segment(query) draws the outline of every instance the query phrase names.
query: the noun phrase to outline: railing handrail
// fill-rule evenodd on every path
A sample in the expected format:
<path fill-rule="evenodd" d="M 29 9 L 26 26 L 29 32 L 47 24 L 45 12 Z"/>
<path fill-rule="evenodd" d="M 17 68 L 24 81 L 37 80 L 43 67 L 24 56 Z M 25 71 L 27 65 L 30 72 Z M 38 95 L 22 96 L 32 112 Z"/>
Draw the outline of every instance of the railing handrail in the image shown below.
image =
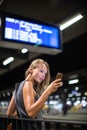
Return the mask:
<path fill-rule="evenodd" d="M 80 121 L 74 120 L 70 120 L 56 119 L 43 119 L 45 118 L 41 119 L 34 119 L 24 118 L 12 117 L 4 116 L 0 116 L 0 118 L 4 119 L 15 120 L 21 120 L 28 121 L 41 122 L 48 122 L 53 123 L 51 122 L 56 123 L 63 123 L 70 124 L 74 124 L 87 125 L 87 121 L 83 121 L 79 120 Z"/>

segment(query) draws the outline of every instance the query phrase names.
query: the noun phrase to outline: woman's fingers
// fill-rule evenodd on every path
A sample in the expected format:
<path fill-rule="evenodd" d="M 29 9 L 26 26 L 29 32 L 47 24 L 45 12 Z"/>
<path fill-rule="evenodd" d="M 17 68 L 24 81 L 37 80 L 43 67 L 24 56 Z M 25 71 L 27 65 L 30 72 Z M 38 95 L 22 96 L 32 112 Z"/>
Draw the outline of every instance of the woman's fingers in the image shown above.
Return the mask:
<path fill-rule="evenodd" d="M 58 82 L 60 83 L 55 84 L 55 88 L 58 88 L 62 86 L 63 84 L 63 82 Z"/>

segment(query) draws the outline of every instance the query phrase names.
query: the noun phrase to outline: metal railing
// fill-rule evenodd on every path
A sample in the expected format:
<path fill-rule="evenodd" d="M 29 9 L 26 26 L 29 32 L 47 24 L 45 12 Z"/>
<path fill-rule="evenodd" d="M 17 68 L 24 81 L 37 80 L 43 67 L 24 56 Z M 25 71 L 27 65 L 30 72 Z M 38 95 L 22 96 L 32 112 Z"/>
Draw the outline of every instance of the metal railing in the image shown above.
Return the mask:
<path fill-rule="evenodd" d="M 60 120 L 44 119 L 40 119 L 42 120 L 37 119 L 33 119 L 21 118 L 17 118 L 4 116 L 0 116 L 0 130 L 5 130 L 10 130 L 10 126 L 9 124 L 12 124 L 13 128 L 12 126 L 12 130 L 87 130 L 87 122 L 85 121 L 75 121 L 77 120 L 73 121 L 65 120 Z M 7 129 L 7 126 L 9 125 L 9 128 Z"/>

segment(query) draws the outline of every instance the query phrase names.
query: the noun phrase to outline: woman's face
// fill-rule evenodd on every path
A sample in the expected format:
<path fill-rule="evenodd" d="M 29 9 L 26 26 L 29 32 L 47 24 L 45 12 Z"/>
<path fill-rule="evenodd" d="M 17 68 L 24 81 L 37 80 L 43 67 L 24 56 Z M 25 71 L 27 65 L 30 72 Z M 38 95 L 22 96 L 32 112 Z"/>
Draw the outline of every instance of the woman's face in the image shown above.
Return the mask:
<path fill-rule="evenodd" d="M 47 72 L 47 68 L 45 64 L 38 64 L 38 67 L 32 70 L 33 71 L 32 74 L 33 79 L 36 83 L 40 83 L 45 79 Z"/>

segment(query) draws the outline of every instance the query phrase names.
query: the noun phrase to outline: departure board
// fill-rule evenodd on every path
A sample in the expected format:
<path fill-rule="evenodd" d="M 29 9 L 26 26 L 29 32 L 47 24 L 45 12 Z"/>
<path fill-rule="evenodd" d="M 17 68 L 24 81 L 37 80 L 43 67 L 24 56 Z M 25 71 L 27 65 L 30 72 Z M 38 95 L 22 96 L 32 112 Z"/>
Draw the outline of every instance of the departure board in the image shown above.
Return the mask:
<path fill-rule="evenodd" d="M 60 49 L 60 50 L 62 49 L 61 42 L 61 38 L 60 29 L 57 25 L 51 24 L 50 24 L 43 22 L 39 21 L 39 22 L 34 20 L 22 19 L 19 18 L 6 16 L 7 17 L 4 17 L 3 39 L 4 40 L 10 41 L 14 43 L 15 41 L 18 44 L 25 44 L 33 46 L 43 47 L 47 48 L 56 49 Z"/>

